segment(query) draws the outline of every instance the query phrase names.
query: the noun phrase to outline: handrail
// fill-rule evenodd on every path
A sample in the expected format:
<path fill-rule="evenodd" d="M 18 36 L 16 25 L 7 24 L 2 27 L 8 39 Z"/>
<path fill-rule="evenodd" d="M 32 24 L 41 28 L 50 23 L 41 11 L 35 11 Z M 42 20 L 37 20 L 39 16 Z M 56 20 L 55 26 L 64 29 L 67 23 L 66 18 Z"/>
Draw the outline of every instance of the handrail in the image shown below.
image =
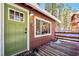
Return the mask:
<path fill-rule="evenodd" d="M 79 34 L 79 32 L 54 32 L 57 33 L 62 33 L 65 34 L 63 33 L 68 34 Z"/>
<path fill-rule="evenodd" d="M 59 35 L 55 35 L 61 37 L 65 37 L 70 38 L 79 39 L 79 37 L 71 36 L 67 36 Z"/>
<path fill-rule="evenodd" d="M 65 40 L 74 41 L 75 42 L 79 42 L 79 32 L 55 32 L 55 38 Z"/>

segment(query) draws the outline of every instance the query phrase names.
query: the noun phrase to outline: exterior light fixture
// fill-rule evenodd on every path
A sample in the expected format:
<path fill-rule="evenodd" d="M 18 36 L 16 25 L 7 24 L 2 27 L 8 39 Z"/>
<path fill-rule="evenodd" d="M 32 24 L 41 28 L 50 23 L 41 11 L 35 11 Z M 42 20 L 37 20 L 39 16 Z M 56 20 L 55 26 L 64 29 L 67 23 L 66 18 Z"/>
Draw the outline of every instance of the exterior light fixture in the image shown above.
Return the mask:
<path fill-rule="evenodd" d="M 30 16 L 34 16 L 34 13 L 30 13 Z"/>
<path fill-rule="evenodd" d="M 30 16 L 34 16 L 34 12 L 33 14 L 32 10 L 30 10 Z"/>

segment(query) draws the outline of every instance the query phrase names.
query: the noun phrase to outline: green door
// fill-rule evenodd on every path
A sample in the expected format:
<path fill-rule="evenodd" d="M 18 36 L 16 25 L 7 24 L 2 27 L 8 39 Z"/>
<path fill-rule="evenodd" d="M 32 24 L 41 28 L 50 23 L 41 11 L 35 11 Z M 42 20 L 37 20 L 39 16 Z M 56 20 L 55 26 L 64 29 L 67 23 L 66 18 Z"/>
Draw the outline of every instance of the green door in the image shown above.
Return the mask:
<path fill-rule="evenodd" d="M 19 52 L 24 50 L 27 49 L 27 12 L 13 6 L 8 4 L 4 4 L 4 47 L 5 53 L 3 54 L 8 55 L 12 55 Z"/>

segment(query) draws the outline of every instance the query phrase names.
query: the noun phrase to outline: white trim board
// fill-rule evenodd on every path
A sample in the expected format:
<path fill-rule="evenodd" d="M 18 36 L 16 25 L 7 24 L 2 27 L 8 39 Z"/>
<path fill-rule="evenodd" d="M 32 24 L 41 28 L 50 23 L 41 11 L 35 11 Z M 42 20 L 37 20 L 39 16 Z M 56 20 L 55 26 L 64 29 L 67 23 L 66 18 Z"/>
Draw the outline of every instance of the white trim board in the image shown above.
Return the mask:
<path fill-rule="evenodd" d="M 1 55 L 1 16 L 2 18 L 1 13 L 1 2 L 0 5 L 0 57 Z"/>
<path fill-rule="evenodd" d="M 15 4 L 11 3 L 6 3 L 8 4 L 18 8 L 23 10 L 23 11 L 27 12 L 28 16 L 27 14 L 27 50 L 30 50 L 29 45 L 30 47 L 29 42 L 29 11 L 28 10 L 21 7 Z M 3 9 L 2 13 L 3 15 L 3 19 L 2 23 L 3 23 L 2 27 L 3 29 L 2 28 L 3 32 L 2 30 L 3 35 L 1 36 L 3 36 L 2 41 L 3 42 L 2 47 L 3 47 L 2 50 L 3 48 L 2 55 L 4 55 L 4 3 L 3 5 L 2 3 L 3 7 L 2 5 Z M 18 54 L 16 53 L 12 55 Z M 19 51 L 18 53 L 20 53 Z M 21 52 L 22 52 L 22 51 L 21 50 Z"/>
<path fill-rule="evenodd" d="M 2 14 L 1 23 L 1 55 L 4 56 L 4 4 L 2 2 L 1 6 L 2 10 L 1 8 L 1 16 Z"/>

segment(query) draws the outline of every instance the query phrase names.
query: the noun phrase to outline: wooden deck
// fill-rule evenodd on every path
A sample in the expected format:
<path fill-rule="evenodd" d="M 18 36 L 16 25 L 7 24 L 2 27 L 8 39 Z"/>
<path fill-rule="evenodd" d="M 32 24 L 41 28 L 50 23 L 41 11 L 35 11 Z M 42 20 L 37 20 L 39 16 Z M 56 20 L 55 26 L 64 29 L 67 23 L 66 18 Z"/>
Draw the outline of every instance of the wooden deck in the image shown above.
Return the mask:
<path fill-rule="evenodd" d="M 31 52 L 25 52 L 18 55 L 19 56 L 79 56 L 79 42 L 75 42 L 75 43 L 68 41 L 60 40 L 59 39 L 60 43 L 57 43 L 57 41 L 55 42 L 51 41 L 48 43 L 44 45 L 39 47 L 38 50 L 38 52 L 31 53 L 33 52 L 29 51 Z"/>
<path fill-rule="evenodd" d="M 76 33 L 70 32 L 56 32 L 55 37 L 57 41 L 53 42 L 54 41 L 51 41 L 45 45 L 40 47 L 39 50 L 38 54 L 37 51 L 36 53 L 35 51 L 36 55 L 45 56 L 79 56 L 79 34 L 77 31 Z"/>
<path fill-rule="evenodd" d="M 38 51 L 37 53 L 35 50 L 34 54 L 32 51 L 25 52 L 21 54 L 18 55 L 21 56 L 79 56 L 79 33 L 74 33 L 66 32 L 59 32 L 61 33 L 57 32 L 55 36 L 56 36 L 56 40 L 55 41 L 51 41 L 44 45 L 39 47 L 38 49 L 37 47 Z M 76 37 L 74 34 L 78 35 Z M 73 34 L 74 36 L 70 35 Z"/>
<path fill-rule="evenodd" d="M 77 43 L 77 44 L 64 41 L 61 41 L 61 43 L 57 43 L 50 41 L 52 42 L 47 43 L 47 44 L 40 47 L 38 53 L 36 52 L 35 51 L 36 55 L 43 56 L 79 56 L 79 43 Z"/>

